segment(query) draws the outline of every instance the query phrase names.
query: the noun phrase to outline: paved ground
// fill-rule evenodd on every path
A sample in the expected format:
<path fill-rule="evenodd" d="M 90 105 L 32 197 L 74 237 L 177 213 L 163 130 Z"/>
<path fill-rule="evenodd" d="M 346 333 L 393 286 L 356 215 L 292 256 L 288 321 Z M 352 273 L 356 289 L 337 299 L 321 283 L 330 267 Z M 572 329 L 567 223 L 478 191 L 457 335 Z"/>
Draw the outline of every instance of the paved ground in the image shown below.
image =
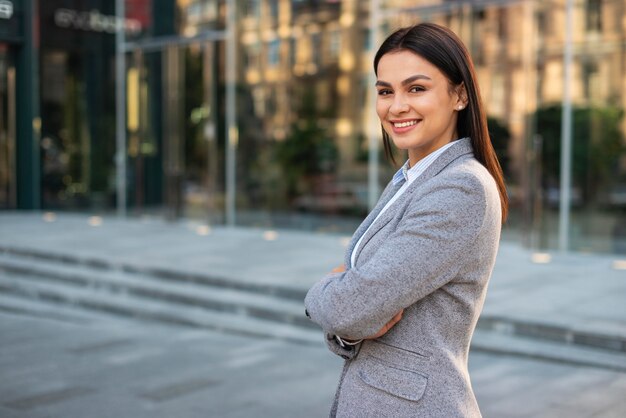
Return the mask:
<path fill-rule="evenodd" d="M 270 339 L 259 339 L 121 320 L 99 319 L 81 324 L 0 313 L 0 418 L 8 417 L 281 417 L 325 417 L 335 385 L 341 363 L 321 346 L 297 345 Z M 27 250 L 41 257 L 68 258 L 91 265 L 130 266 L 153 271 L 199 274 L 230 280 L 304 291 L 332 267 L 339 264 L 348 238 L 340 235 L 214 227 L 190 222 L 168 223 L 152 219 L 91 218 L 85 215 L 53 215 L 0 212 L 0 251 Z M 513 242 L 502 243 L 482 318 L 508 318 L 510 322 L 494 322 L 494 327 L 506 334 L 509 324 L 534 337 L 567 343 L 586 338 L 585 342 L 622 357 L 626 349 L 626 261 L 616 256 L 569 254 L 536 255 Z M 626 417 L 626 373 L 616 371 L 472 351 L 470 368 L 477 396 L 485 417 Z"/>
<path fill-rule="evenodd" d="M 340 359 L 320 347 L 303 346 L 270 339 L 258 339 L 201 331 L 142 324 L 121 320 L 108 320 L 77 324 L 0 313 L 0 415 L 4 418 L 40 418 L 49 417 L 82 418 L 202 417 L 239 418 L 323 417 L 327 414 L 340 369 Z M 477 397 L 485 418 L 530 417 L 623 417 L 626 412 L 626 373 L 551 363 L 521 358 L 471 353 L 470 368 Z"/>
<path fill-rule="evenodd" d="M 84 214 L 47 216 L 33 212 L 2 212 L 0 216 L 0 248 L 36 250 L 45 255 L 60 255 L 115 264 L 208 275 L 232 280 L 294 288 L 305 291 L 326 272 L 343 261 L 343 256 L 348 236 L 242 228 L 211 227 L 195 222 L 167 223 L 157 219 L 140 219 L 92 218 Z M 570 338 L 562 331 L 615 336 L 626 350 L 626 257 L 583 254 L 555 254 L 538 256 L 514 242 L 505 242 L 501 245 L 484 309 L 484 316 L 504 318 L 531 324 L 543 324 L 561 328 L 562 338 Z"/>

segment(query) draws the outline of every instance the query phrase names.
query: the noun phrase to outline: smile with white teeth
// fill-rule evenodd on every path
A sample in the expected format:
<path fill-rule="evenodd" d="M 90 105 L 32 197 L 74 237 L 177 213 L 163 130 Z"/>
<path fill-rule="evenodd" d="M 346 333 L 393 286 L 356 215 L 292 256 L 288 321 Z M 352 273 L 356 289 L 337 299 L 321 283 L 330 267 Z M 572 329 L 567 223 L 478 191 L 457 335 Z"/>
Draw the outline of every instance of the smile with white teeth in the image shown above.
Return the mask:
<path fill-rule="evenodd" d="M 412 126 L 418 123 L 418 121 L 416 120 L 410 120 L 412 121 L 398 122 L 393 123 L 394 127 L 398 128 L 402 128 Z"/>

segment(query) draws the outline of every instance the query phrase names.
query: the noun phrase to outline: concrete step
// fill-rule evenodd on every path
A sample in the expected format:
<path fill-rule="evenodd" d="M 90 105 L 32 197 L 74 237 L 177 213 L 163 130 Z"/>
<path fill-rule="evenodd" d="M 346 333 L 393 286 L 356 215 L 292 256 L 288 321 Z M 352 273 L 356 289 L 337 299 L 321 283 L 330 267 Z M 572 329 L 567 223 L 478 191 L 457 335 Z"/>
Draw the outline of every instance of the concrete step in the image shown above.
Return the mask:
<path fill-rule="evenodd" d="M 580 324 L 559 323 L 553 320 L 541 320 L 535 317 L 531 318 L 507 317 L 500 315 L 491 315 L 487 312 L 483 312 L 477 324 L 477 329 L 513 337 L 531 338 L 535 340 L 583 348 L 597 348 L 621 355 L 626 355 L 626 337 L 621 330 L 614 329 L 609 332 L 606 328 L 601 332 L 591 327 Z"/>
<path fill-rule="evenodd" d="M 70 316 L 82 312 L 93 314 L 101 313 L 187 325 L 260 336 L 271 336 L 309 343 L 320 340 L 319 329 L 303 315 L 303 293 L 278 287 L 250 285 L 246 283 L 223 283 L 208 276 L 193 276 L 178 272 L 167 272 L 114 265 L 96 260 L 81 260 L 56 254 L 51 256 L 21 250 L 0 252 L 0 284 L 7 293 L 0 301 L 0 309 L 21 309 L 53 315 L 55 306 L 67 309 L 62 315 Z M 623 357 L 626 353 L 626 337 L 617 331 L 600 333 L 589 327 L 520 318 L 490 315 L 486 310 L 480 318 L 473 343 L 473 348 L 485 351 L 501 352 L 622 370 Z M 6 300 L 17 297 L 19 301 L 12 304 Z"/>
<path fill-rule="evenodd" d="M 27 258 L 4 254 L 0 258 L 0 270 L 8 274 L 20 275 L 23 280 L 43 282 L 62 288 L 75 289 L 83 289 L 102 296 L 126 295 L 170 304 L 174 306 L 188 307 L 193 306 L 209 310 L 233 314 L 289 324 L 308 329 L 317 329 L 316 325 L 304 316 L 303 302 L 271 295 L 254 293 L 250 291 L 238 290 L 183 281 L 164 280 L 143 274 L 120 271 L 95 269 L 84 265 L 68 264 L 53 261 Z"/>
<path fill-rule="evenodd" d="M 112 315 L 120 317 L 160 322 L 175 325 L 183 325 L 257 337 L 269 337 L 307 344 L 322 344 L 322 338 L 319 331 L 299 327 L 289 324 L 242 315 L 208 310 L 197 306 L 174 305 L 165 301 L 158 301 L 126 293 L 113 294 L 93 291 L 93 289 L 59 284 L 4 271 L 0 276 L 0 291 L 3 295 L 0 304 L 6 310 L 16 310 L 27 311 L 31 314 L 49 312 L 56 306 L 62 306 L 67 314 L 68 310 L 75 310 L 77 317 L 80 311 L 86 311 L 90 316 L 94 313 Z M 39 306 L 33 309 L 35 301 Z"/>
<path fill-rule="evenodd" d="M 626 372 L 626 353 L 562 343 L 558 342 L 544 341 L 533 338 L 518 336 L 485 330 L 477 329 L 474 334 L 471 344 L 471 350 L 485 352 L 520 356 L 557 362 L 609 369 L 617 371 Z"/>
<path fill-rule="evenodd" d="M 119 271 L 146 276 L 179 283 L 186 282 L 202 285 L 245 291 L 256 294 L 264 294 L 302 302 L 306 294 L 306 290 L 302 288 L 276 284 L 251 283 L 217 276 L 208 272 L 203 274 L 189 272 L 182 269 L 168 269 L 137 264 L 114 262 L 105 258 L 89 258 L 61 252 L 53 252 L 27 248 L 22 248 L 0 245 L 0 254 L 10 259 L 30 260 L 34 263 L 45 261 L 70 266 L 78 266 L 101 271 Z"/>
<path fill-rule="evenodd" d="M 6 275 L 0 282 L 0 310 L 5 311 L 78 323 L 89 323 L 113 316 L 126 320 L 144 320 L 209 329 L 229 333 L 259 337 L 268 337 L 306 344 L 321 345 L 321 336 L 319 332 L 298 329 L 294 327 L 251 318 L 237 317 L 228 314 L 209 312 L 205 310 L 190 308 L 183 310 L 152 302 L 140 301 L 122 296 L 113 300 L 109 298 L 98 298 L 81 291 L 59 294 L 48 286 L 37 283 L 33 286 L 24 281 L 17 283 L 22 278 L 16 277 L 6 281 Z M 472 351 L 520 356 L 556 362 L 602 368 L 611 370 L 626 371 L 626 355 L 603 350 L 543 341 L 478 329 L 474 335 L 471 346 Z"/>
<path fill-rule="evenodd" d="M 67 306 L 51 303 L 47 303 L 37 300 L 27 299 L 4 293 L 0 295 L 0 311 L 15 314 L 28 316 L 38 318 L 45 318 L 73 324 L 88 324 L 105 319 L 110 319 L 110 316 L 100 313 L 87 311 L 83 309 L 78 309 Z"/>

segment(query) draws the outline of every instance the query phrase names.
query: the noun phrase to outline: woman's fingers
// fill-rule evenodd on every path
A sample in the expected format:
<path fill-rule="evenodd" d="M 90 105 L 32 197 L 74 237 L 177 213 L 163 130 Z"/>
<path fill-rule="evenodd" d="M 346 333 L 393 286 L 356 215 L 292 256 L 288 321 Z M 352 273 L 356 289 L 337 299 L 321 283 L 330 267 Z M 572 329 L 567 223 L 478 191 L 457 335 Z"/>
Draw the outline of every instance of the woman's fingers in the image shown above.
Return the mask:
<path fill-rule="evenodd" d="M 404 310 L 402 309 L 393 317 L 391 321 L 390 320 L 391 325 L 390 327 L 394 325 L 398 322 L 399 322 L 403 315 Z"/>
<path fill-rule="evenodd" d="M 380 337 L 385 334 L 396 324 L 401 320 L 403 313 L 404 310 L 401 310 L 389 321 L 375 334 L 369 337 L 365 338 L 366 339 L 375 339 Z"/>
<path fill-rule="evenodd" d="M 332 273 L 340 273 L 346 271 L 345 265 L 341 264 L 343 265 L 338 266 L 331 270 Z"/>
<path fill-rule="evenodd" d="M 401 320 L 403 314 L 403 310 L 402 310 L 396 314 L 385 326 L 386 330 L 385 332 L 389 330 L 390 329 Z"/>

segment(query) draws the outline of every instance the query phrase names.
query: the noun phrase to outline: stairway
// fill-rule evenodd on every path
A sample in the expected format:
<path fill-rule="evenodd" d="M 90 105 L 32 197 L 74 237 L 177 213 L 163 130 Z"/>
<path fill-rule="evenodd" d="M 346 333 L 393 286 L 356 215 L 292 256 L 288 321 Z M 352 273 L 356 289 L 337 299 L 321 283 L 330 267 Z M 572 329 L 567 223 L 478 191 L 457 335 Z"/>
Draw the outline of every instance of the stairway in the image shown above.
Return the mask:
<path fill-rule="evenodd" d="M 254 284 L 211 276 L 210 272 L 200 275 L 108 263 L 103 260 L 77 258 L 70 255 L 55 255 L 22 249 L 0 248 L 0 310 L 76 322 L 87 322 L 113 316 L 130 320 L 154 321 L 172 325 L 196 327 L 237 334 L 269 338 L 275 338 L 306 344 L 322 344 L 323 339 L 319 328 L 304 315 L 304 290 L 271 285 Z M 577 329 L 491 315 L 486 310 L 480 318 L 472 342 L 472 350 L 529 357 L 615 370 L 626 371 L 626 339 L 619 334 L 602 335 L 588 329 Z"/>
<path fill-rule="evenodd" d="M 51 257 L 33 253 L 6 250 L 0 254 L 0 310 L 25 313 L 75 321 L 88 320 L 104 315 L 114 316 L 205 328 L 215 330 L 254 336 L 278 338 L 297 342 L 313 344 L 323 342 L 318 327 L 304 316 L 303 293 L 290 289 L 244 283 L 240 283 L 203 276 L 192 276 L 155 271 L 141 271 L 129 266 L 114 266 L 99 262 L 86 262 L 66 257 Z"/>

